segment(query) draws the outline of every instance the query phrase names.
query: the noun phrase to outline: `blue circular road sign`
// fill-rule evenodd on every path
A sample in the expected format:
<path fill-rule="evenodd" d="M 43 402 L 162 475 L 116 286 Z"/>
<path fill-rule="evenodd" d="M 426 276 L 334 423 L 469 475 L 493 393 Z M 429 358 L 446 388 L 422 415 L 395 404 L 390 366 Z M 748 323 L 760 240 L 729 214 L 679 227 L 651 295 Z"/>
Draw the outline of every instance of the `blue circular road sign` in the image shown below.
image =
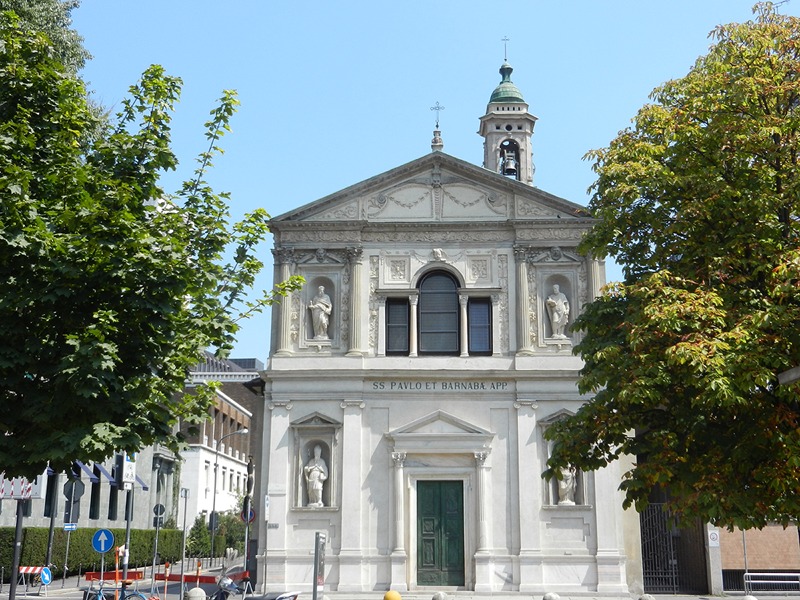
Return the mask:
<path fill-rule="evenodd" d="M 109 529 L 99 529 L 94 533 L 92 540 L 92 546 L 95 551 L 102 554 L 107 552 L 114 547 L 114 535 Z"/>
<path fill-rule="evenodd" d="M 49 585 L 52 581 L 52 573 L 48 567 L 43 567 L 43 568 L 40 574 L 40 578 L 42 585 Z"/>

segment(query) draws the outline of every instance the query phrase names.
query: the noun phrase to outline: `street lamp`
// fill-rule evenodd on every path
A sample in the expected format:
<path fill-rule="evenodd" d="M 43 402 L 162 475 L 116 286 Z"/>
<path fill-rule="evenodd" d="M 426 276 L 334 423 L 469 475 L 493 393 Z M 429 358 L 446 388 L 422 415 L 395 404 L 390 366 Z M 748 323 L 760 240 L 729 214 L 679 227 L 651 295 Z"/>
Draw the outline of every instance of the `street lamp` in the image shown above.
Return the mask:
<path fill-rule="evenodd" d="M 220 446 L 226 438 L 236 435 L 246 434 L 250 431 L 246 427 L 239 430 L 231 432 L 220 437 L 216 444 L 215 455 L 212 501 L 212 506 L 211 519 L 212 523 L 211 538 L 211 558 L 214 559 L 214 549 L 216 532 L 218 519 L 216 513 L 217 479 L 219 454 Z"/>

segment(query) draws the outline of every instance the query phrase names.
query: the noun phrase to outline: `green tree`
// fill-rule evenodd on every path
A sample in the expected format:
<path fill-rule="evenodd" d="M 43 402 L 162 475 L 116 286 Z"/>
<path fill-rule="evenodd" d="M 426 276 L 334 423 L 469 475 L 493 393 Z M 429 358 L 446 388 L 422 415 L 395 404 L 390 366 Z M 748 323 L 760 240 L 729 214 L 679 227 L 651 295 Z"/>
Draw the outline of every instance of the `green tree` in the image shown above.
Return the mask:
<path fill-rule="evenodd" d="M 211 539 L 210 532 L 206 523 L 202 515 L 198 515 L 195 520 L 187 536 L 187 555 L 194 556 L 206 556 L 210 553 Z"/>
<path fill-rule="evenodd" d="M 668 82 L 655 90 L 632 124 L 604 149 L 590 152 L 597 175 L 590 207 L 600 222 L 583 243 L 583 250 L 599 257 L 611 255 L 624 267 L 624 282 L 610 287 L 575 322 L 586 335 L 576 349 L 586 362 L 578 388 L 595 396 L 574 415 L 547 431 L 556 448 L 544 476 L 558 478 L 558 467 L 571 464 L 585 470 L 598 469 L 626 454 L 636 459 L 621 483 L 626 506 L 644 507 L 653 488 L 668 491 L 672 513 L 687 519 L 697 517 L 723 526 L 760 527 L 770 522 L 790 523 L 800 517 L 800 409 L 798 384 L 778 385 L 777 374 L 800 363 L 800 223 L 798 219 L 800 181 L 800 19 L 779 14 L 769 2 L 754 7 L 755 20 L 719 27 L 712 33 L 715 43 L 683 79 Z"/>
<path fill-rule="evenodd" d="M 217 531 L 218 535 L 224 537 L 224 543 L 221 548 L 217 548 L 221 553 L 226 548 L 234 548 L 241 554 L 244 549 L 244 543 L 245 525 L 240 516 L 241 508 L 219 514 L 219 522 Z"/>
<path fill-rule="evenodd" d="M 20 27 L 33 32 L 43 32 L 49 37 L 58 58 L 64 65 L 74 73 L 79 71 L 91 57 L 83 45 L 83 39 L 77 31 L 71 27 L 72 22 L 71 15 L 72 11 L 80 6 L 80 0 L 0 0 L 0 12 L 13 11 L 20 17 Z"/>
<path fill-rule="evenodd" d="M 241 319 L 300 285 L 298 278 L 284 282 L 250 302 L 245 296 L 262 266 L 255 249 L 268 233 L 268 213 L 258 209 L 233 225 L 228 222 L 227 194 L 215 194 L 204 178 L 237 104 L 234 92 L 225 92 L 206 125 L 209 149 L 199 155 L 197 170 L 173 197 L 159 187 L 160 174 L 178 165 L 170 146 L 170 117 L 180 92 L 180 80 L 166 75 L 160 66 L 149 67 L 124 103 L 114 125 L 106 124 L 100 138 L 91 138 L 97 120 L 87 103 L 84 85 L 58 62 L 45 35 L 23 29 L 11 13 L 0 16 L 0 282 L 0 431 L 0 472 L 33 477 L 49 466 L 64 471 L 74 458 L 101 461 L 120 448 L 131 452 L 157 442 L 180 451 L 184 436 L 174 427 L 179 419 L 189 422 L 206 419 L 212 393 L 180 394 L 189 369 L 201 361 L 205 349 L 230 350 Z"/>

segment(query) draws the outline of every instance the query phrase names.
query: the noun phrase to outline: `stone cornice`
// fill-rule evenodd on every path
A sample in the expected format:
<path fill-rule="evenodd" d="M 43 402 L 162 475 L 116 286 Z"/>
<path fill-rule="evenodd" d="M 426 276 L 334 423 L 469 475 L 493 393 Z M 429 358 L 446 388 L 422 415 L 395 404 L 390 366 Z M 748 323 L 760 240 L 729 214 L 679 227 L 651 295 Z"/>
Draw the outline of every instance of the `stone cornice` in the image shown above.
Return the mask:
<path fill-rule="evenodd" d="M 326 243 L 331 247 L 344 247 L 373 242 L 432 242 L 463 241 L 465 233 L 472 242 L 523 242 L 535 245 L 549 246 L 553 242 L 573 241 L 577 243 L 596 222 L 592 219 L 574 219 L 566 220 L 550 219 L 552 220 L 522 221 L 507 220 L 495 222 L 428 222 L 408 223 L 386 222 L 368 223 L 363 221 L 355 222 L 285 222 L 274 232 L 276 248 L 288 244 L 297 248 L 303 247 L 314 248 Z"/>

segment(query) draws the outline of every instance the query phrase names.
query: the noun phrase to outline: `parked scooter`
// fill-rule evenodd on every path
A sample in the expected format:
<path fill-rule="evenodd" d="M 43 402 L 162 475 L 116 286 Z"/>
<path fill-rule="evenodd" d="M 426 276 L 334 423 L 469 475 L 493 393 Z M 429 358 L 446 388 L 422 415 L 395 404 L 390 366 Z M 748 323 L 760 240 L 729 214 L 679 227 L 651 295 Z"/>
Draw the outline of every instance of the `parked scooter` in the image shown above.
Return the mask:
<path fill-rule="evenodd" d="M 218 588 L 209 598 L 209 600 L 227 600 L 231 594 L 238 595 L 244 595 L 245 589 L 236 584 L 231 578 L 226 575 L 222 575 L 219 579 L 218 584 Z M 271 592 L 264 595 L 247 595 L 246 600 L 297 600 L 301 592 L 297 591 L 286 591 L 282 592 Z"/>

